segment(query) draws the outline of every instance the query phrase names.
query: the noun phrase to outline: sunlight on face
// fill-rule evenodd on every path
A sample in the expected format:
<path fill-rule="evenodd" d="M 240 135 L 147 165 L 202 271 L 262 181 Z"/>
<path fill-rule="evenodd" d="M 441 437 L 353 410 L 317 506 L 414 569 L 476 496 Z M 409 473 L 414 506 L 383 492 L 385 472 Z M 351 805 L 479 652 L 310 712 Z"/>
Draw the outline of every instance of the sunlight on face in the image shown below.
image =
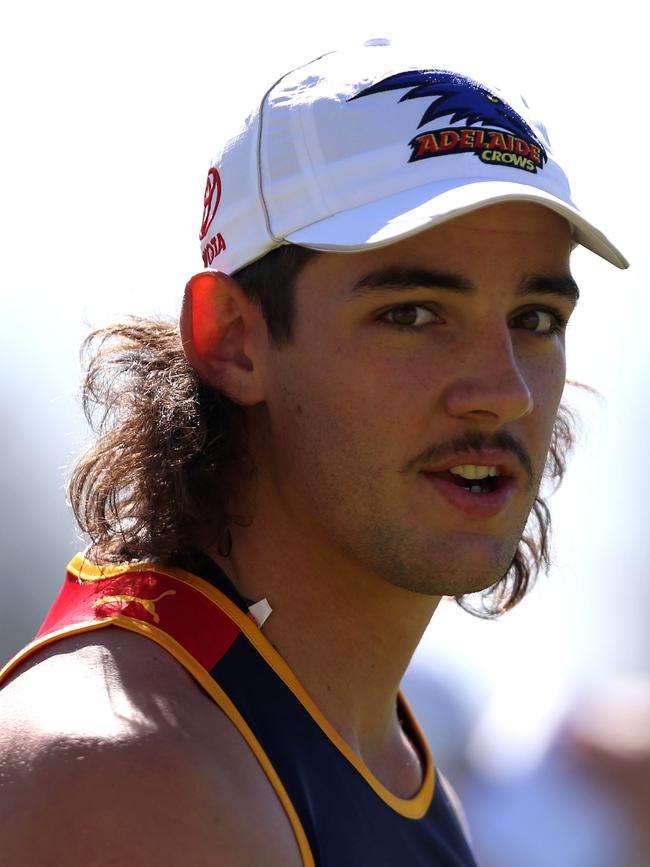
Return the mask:
<path fill-rule="evenodd" d="M 295 341 L 270 359 L 273 375 L 267 406 L 271 436 L 255 446 L 263 452 L 258 463 L 268 467 L 279 510 L 318 548 L 352 560 L 394 584 L 430 594 L 459 594 L 490 585 L 507 570 L 536 494 L 565 377 L 564 328 L 574 306 L 576 289 L 569 272 L 569 225 L 553 212 L 539 205 L 512 203 L 485 208 L 388 247 L 360 254 L 323 254 L 310 261 L 298 278 Z M 492 472 L 494 481 L 458 479 L 458 465 L 467 474 Z"/>

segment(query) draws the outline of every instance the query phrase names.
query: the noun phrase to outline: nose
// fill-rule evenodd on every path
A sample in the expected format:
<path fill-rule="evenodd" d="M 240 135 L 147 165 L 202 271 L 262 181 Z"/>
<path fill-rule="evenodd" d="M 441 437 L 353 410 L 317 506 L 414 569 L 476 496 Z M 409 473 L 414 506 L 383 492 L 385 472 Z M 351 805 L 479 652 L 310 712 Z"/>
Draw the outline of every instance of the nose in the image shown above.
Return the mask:
<path fill-rule="evenodd" d="M 502 328 L 487 328 L 474 331 L 471 343 L 462 354 L 463 360 L 456 372 L 456 376 L 446 389 L 444 397 L 446 410 L 451 416 L 484 426 L 497 428 L 531 414 L 534 406 L 533 398 L 526 377 L 514 350 L 511 331 L 504 322 Z"/>

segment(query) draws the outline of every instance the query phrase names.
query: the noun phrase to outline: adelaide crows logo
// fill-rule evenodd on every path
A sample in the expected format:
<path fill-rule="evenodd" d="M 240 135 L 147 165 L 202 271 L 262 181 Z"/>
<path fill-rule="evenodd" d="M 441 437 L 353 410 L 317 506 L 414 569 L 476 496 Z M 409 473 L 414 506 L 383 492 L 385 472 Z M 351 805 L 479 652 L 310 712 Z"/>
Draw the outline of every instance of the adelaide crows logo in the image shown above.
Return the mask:
<path fill-rule="evenodd" d="M 434 98 L 422 116 L 418 129 L 441 118 L 449 117 L 448 123 L 466 125 L 440 128 L 418 134 L 408 143 L 412 150 L 409 163 L 426 158 L 465 152 L 474 152 L 483 162 L 510 166 L 532 172 L 542 169 L 547 160 L 547 153 L 538 135 L 519 113 L 480 83 L 466 76 L 442 70 L 412 70 L 392 75 L 355 95 L 351 100 L 387 91 L 409 89 L 398 101 L 425 98 Z"/>

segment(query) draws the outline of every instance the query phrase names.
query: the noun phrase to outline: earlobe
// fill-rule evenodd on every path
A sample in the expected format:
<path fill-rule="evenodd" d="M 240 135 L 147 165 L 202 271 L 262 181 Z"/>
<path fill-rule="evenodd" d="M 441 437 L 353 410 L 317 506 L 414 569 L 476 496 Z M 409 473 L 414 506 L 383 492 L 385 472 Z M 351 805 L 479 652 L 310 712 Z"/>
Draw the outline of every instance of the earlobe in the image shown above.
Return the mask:
<path fill-rule="evenodd" d="M 262 400 L 259 371 L 254 362 L 251 335 L 254 317 L 252 306 L 235 280 L 220 272 L 211 271 L 200 273 L 191 278 L 186 287 L 180 319 L 180 330 L 184 350 L 189 362 L 203 381 L 225 394 L 237 403 L 252 405 Z"/>

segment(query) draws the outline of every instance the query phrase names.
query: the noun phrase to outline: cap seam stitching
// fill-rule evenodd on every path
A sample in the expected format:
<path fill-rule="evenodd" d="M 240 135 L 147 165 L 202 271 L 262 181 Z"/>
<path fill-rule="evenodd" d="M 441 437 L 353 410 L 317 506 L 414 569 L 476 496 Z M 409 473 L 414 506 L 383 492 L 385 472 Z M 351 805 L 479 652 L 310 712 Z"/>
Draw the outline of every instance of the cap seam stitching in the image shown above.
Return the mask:
<path fill-rule="evenodd" d="M 258 193 L 262 208 L 267 232 L 271 240 L 275 241 L 279 244 L 285 242 L 285 238 L 276 236 L 272 229 L 269 211 L 263 190 L 262 177 L 261 155 L 262 141 L 262 134 L 264 119 L 264 111 L 265 105 L 270 94 L 283 80 L 293 73 L 335 52 L 326 52 L 317 58 L 297 66 L 288 71 L 278 78 L 265 92 L 260 104 L 259 113 L 260 118 L 257 141 L 257 173 Z"/>

